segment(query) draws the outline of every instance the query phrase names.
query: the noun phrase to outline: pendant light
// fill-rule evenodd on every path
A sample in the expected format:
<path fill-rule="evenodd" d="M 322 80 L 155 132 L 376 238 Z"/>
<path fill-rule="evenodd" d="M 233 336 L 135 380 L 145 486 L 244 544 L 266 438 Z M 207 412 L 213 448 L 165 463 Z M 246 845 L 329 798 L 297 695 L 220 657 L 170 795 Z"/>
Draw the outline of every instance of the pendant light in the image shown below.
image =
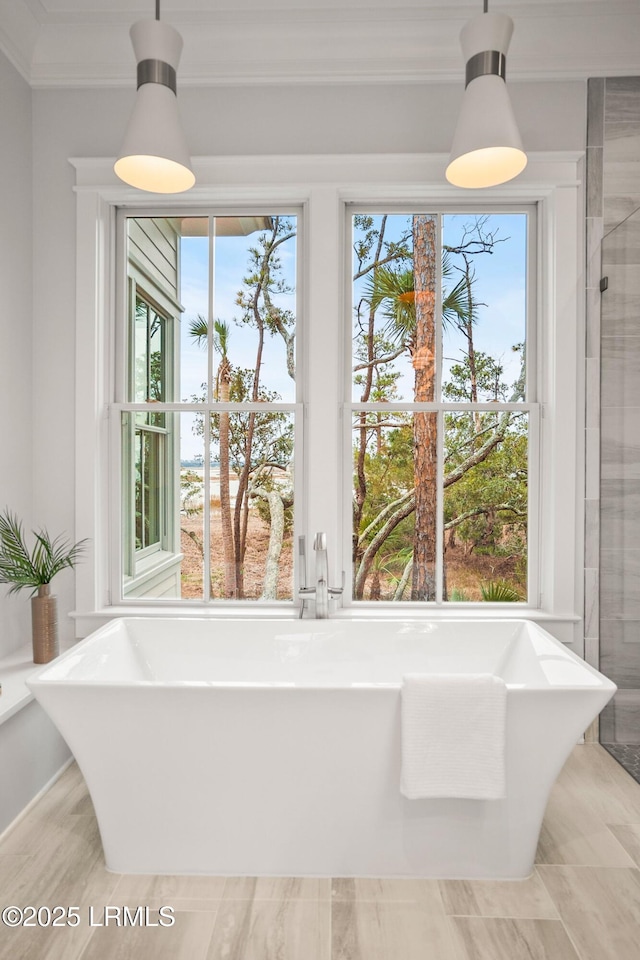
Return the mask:
<path fill-rule="evenodd" d="M 513 21 L 508 15 L 488 13 L 488 0 L 484 0 L 484 12 L 470 20 L 461 31 L 460 40 L 466 63 L 466 80 L 465 91 L 452 146 L 450 161 L 446 171 L 446 179 L 454 185 L 467 188 L 483 188 L 507 182 L 522 172 L 527 162 L 513 112 L 505 80 L 506 55 L 513 31 Z"/>
<path fill-rule="evenodd" d="M 137 62 L 137 95 L 135 105 L 126 130 L 122 147 L 114 167 L 116 175 L 129 185 L 155 193 L 177 193 L 190 189 L 195 182 L 188 150 L 179 116 L 176 93 L 176 72 L 183 44 L 180 34 L 170 26 L 160 21 L 160 1 L 156 0 L 156 19 L 138 21 L 131 27 L 130 34 Z"/>

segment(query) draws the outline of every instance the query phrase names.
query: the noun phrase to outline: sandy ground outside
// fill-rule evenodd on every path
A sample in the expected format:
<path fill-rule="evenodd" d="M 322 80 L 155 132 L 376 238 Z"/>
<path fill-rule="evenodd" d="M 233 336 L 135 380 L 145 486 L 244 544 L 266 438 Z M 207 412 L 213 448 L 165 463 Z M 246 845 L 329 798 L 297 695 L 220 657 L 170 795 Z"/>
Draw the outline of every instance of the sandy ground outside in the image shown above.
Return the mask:
<path fill-rule="evenodd" d="M 456 589 L 459 599 L 482 601 L 479 582 L 500 581 L 515 583 L 516 557 L 489 556 L 464 553 L 461 546 L 446 550 L 445 559 L 449 597 Z M 203 594 L 203 557 L 201 545 L 203 537 L 203 518 L 201 514 L 181 518 L 182 580 L 182 597 L 186 599 L 201 599 Z M 260 599 L 263 585 L 264 567 L 269 541 L 269 525 L 253 508 L 249 515 L 247 546 L 244 568 L 245 599 Z M 222 558 L 223 554 L 219 509 L 212 508 L 210 534 L 212 597 L 222 599 L 224 578 Z M 278 582 L 278 599 L 291 599 L 293 588 L 293 540 L 290 532 L 285 538 L 282 549 Z M 395 581 L 382 579 L 382 599 L 392 599 Z M 519 587 L 520 592 L 524 595 L 524 587 Z M 409 599 L 407 590 L 404 599 Z M 364 599 L 369 599 L 368 590 Z"/>

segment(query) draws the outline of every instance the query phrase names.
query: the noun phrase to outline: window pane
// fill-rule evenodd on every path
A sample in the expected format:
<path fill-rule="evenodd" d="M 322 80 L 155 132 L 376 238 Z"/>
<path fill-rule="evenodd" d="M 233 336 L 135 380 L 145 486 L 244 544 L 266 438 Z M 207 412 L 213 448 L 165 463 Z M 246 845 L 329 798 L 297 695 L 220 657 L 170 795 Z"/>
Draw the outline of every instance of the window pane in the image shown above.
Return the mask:
<path fill-rule="evenodd" d="M 254 373 L 249 389 L 248 400 L 269 399 L 295 400 L 296 252 L 297 221 L 295 217 L 274 215 L 257 217 L 224 217 L 215 219 L 215 263 L 213 283 L 214 340 L 216 351 L 216 366 L 219 371 L 226 359 L 236 368 Z M 223 399 L 218 389 L 217 399 Z"/>
<path fill-rule="evenodd" d="M 251 400 L 272 397 L 295 402 L 296 285 L 297 269 L 297 217 L 276 214 L 266 215 L 214 217 L 138 217 L 128 219 L 128 271 L 151 305 L 156 304 L 175 324 L 175 331 L 155 329 L 153 316 L 146 316 L 142 299 L 137 299 L 133 346 L 135 378 L 131 399 L 140 402 L 162 399 L 195 402 L 219 399 L 216 372 L 227 358 L 235 367 L 255 372 Z M 159 382 L 150 368 L 150 354 L 161 351 L 165 354 L 165 376 L 171 375 L 171 393 L 164 378 Z M 208 352 L 212 347 L 214 355 L 209 362 Z"/>
<path fill-rule="evenodd" d="M 442 400 L 480 402 L 490 400 L 516 401 L 525 400 L 524 346 L 526 334 L 526 305 L 527 215 L 514 214 L 457 214 L 443 216 L 442 294 L 443 314 Z"/>
<path fill-rule="evenodd" d="M 136 549 L 140 550 L 160 543 L 161 535 L 161 503 L 163 476 L 162 466 L 163 438 L 161 434 L 144 430 L 136 429 L 135 438 L 135 495 Z"/>
<path fill-rule="evenodd" d="M 436 339 L 435 297 L 436 293 L 437 221 L 434 215 L 417 214 L 412 216 L 393 214 L 377 216 L 358 214 L 353 217 L 353 398 L 357 402 L 432 400 L 435 383 Z"/>
<path fill-rule="evenodd" d="M 201 601 L 206 598 L 203 589 L 204 575 L 205 539 L 204 535 L 205 513 L 205 486 L 204 441 L 201 429 L 199 433 L 194 430 L 193 417 L 189 414 L 179 414 L 180 436 L 180 450 L 189 451 L 188 456 L 182 456 L 180 463 L 179 547 L 181 556 L 180 573 L 180 596 L 184 599 Z"/>
<path fill-rule="evenodd" d="M 152 402 L 161 402 L 166 399 L 167 357 L 165 342 L 165 331 L 166 319 L 138 294 L 136 298 L 134 324 L 134 355 L 133 359 L 134 401 L 139 403 Z"/>
<path fill-rule="evenodd" d="M 436 600 L 437 435 L 437 414 L 427 413 L 403 414 L 366 411 L 356 415 L 354 426 L 354 550 L 353 595 L 356 600 Z"/>
<path fill-rule="evenodd" d="M 134 217 L 127 221 L 127 267 L 130 295 L 127 338 L 128 374 L 125 401 L 148 404 L 148 409 L 123 416 L 123 559 L 124 597 L 292 599 L 293 591 L 291 547 L 293 415 L 268 411 L 270 402 L 295 401 L 297 217 L 263 214 L 234 216 Z M 212 414 L 205 437 L 204 425 L 209 413 L 158 411 L 153 405 L 161 402 L 181 404 L 263 403 L 264 414 Z"/>
<path fill-rule="evenodd" d="M 527 597 L 527 541 L 528 413 L 497 412 L 445 413 L 444 547 L 445 599 L 452 601 L 525 601 Z"/>
<path fill-rule="evenodd" d="M 190 416 L 173 413 L 163 414 L 166 429 L 159 429 L 150 424 L 151 415 L 136 412 L 122 414 L 123 508 L 123 597 L 174 600 L 179 598 L 202 599 L 204 543 L 203 530 L 203 439 L 192 434 Z M 188 442 L 192 455 L 190 460 L 180 463 L 176 456 L 180 445 L 180 434 L 186 431 L 190 434 Z"/>
<path fill-rule="evenodd" d="M 293 414 L 273 412 L 269 413 L 211 414 L 211 483 L 210 494 L 211 596 L 216 599 L 226 598 L 274 600 L 293 599 Z"/>
<path fill-rule="evenodd" d="M 210 246 L 208 217 L 183 217 L 178 220 L 179 252 L 179 286 L 180 302 L 184 311 L 180 318 L 179 388 L 176 391 L 176 398 L 186 402 L 191 402 L 205 393 L 208 374 L 207 341 L 207 324 L 209 313 L 209 258 Z"/>
<path fill-rule="evenodd" d="M 447 214 L 442 216 L 442 236 L 437 235 L 437 219 L 434 214 L 353 216 L 353 400 L 362 402 L 450 400 L 476 402 L 488 399 L 524 400 L 524 347 L 526 328 L 527 215 L 515 214 Z M 442 353 L 442 392 L 436 378 L 440 348 Z M 465 392 L 461 392 L 460 371 L 470 379 Z M 443 277 L 439 296 L 436 292 L 437 266 Z M 442 347 L 437 343 L 441 313 Z"/>
<path fill-rule="evenodd" d="M 135 311 L 134 348 L 134 394 L 132 399 L 137 402 L 146 402 L 148 397 L 148 342 L 147 338 L 148 326 L 148 306 L 141 298 L 136 297 Z"/>

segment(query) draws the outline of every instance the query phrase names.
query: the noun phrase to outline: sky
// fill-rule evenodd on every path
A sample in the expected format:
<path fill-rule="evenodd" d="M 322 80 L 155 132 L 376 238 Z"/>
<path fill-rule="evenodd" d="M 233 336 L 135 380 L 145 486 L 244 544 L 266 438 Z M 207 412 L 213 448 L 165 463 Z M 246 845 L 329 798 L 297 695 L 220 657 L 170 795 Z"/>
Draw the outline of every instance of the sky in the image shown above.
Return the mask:
<path fill-rule="evenodd" d="M 509 386 L 517 379 L 520 369 L 520 354 L 513 352 L 513 346 L 525 340 L 526 306 L 526 214 L 491 214 L 484 229 L 493 233 L 497 241 L 493 246 L 493 252 L 480 254 L 474 258 L 475 276 L 473 294 L 478 305 L 474 337 L 475 349 L 486 353 L 504 366 L 504 379 Z M 446 326 L 443 331 L 442 352 L 443 380 L 447 380 L 449 370 L 453 362 L 459 362 L 466 349 L 466 339 L 462 334 Z M 476 214 L 443 215 L 443 245 L 454 247 L 460 243 L 465 227 L 474 222 Z M 396 362 L 395 367 L 402 372 L 397 400 L 411 401 L 413 397 L 413 373 L 408 356 L 402 356 Z M 387 218 L 385 237 L 390 240 L 398 240 L 406 230 L 411 218 L 404 215 L 394 215 Z M 452 286 L 462 274 L 455 269 L 447 285 Z M 360 400 L 360 390 L 354 387 L 353 400 Z M 462 265 L 462 260 L 458 258 L 452 262 Z M 380 223 L 381 217 L 375 217 L 376 224 Z"/>
<path fill-rule="evenodd" d="M 181 239 L 181 301 L 185 309 L 181 321 L 181 376 L 180 399 L 192 402 L 194 397 L 199 401 L 205 400 L 207 372 L 207 354 L 205 348 L 195 343 L 189 332 L 190 322 L 200 315 L 207 319 L 209 307 L 209 239 L 205 237 L 186 237 Z M 213 317 L 230 325 L 228 355 L 233 366 L 254 368 L 255 364 L 257 341 L 256 329 L 240 322 L 242 311 L 235 301 L 250 267 L 249 247 L 256 246 L 260 232 L 248 236 L 236 237 L 216 237 L 215 242 L 213 277 Z M 285 348 L 281 338 L 266 336 L 261 371 L 261 383 L 267 390 L 277 393 L 282 402 L 295 402 L 295 384 L 287 373 Z M 296 267 L 296 239 L 284 243 L 279 247 L 282 275 L 288 286 L 295 287 Z M 187 460 L 202 452 L 202 441 L 187 425 L 193 422 L 193 416 L 183 414 L 182 428 L 181 459 Z M 295 294 L 273 294 L 274 304 L 295 311 Z M 220 356 L 216 354 L 214 360 L 216 367 Z"/>
<path fill-rule="evenodd" d="M 519 374 L 520 356 L 512 351 L 513 345 L 524 340 L 526 312 L 526 214 L 490 214 L 486 227 L 498 240 L 491 253 L 475 257 L 474 295 L 479 304 L 474 339 L 476 349 L 485 351 L 504 365 L 504 379 L 510 386 Z M 184 237 L 181 242 L 181 300 L 184 307 L 181 323 L 181 371 L 180 400 L 204 399 L 207 370 L 207 351 L 195 343 L 189 333 L 189 323 L 199 315 L 207 317 L 209 297 L 209 241 L 207 237 Z M 256 243 L 259 233 L 245 237 L 218 237 L 215 241 L 213 296 L 213 316 L 230 325 L 229 356 L 233 366 L 254 367 L 257 333 L 252 327 L 238 323 L 242 311 L 235 301 L 249 268 L 249 248 Z M 284 403 L 295 401 L 294 383 L 287 374 L 284 344 L 280 338 L 266 337 L 261 380 L 266 388 L 276 392 Z M 202 453 L 202 439 L 193 434 L 193 415 L 182 414 L 181 459 L 189 460 Z M 447 327 L 443 333 L 443 375 L 445 380 L 451 363 L 459 359 L 465 349 L 465 339 Z M 455 214 L 443 216 L 443 243 L 454 247 L 459 241 L 465 226 L 474 221 L 474 214 Z M 293 239 L 280 247 L 282 274 L 289 286 L 294 287 L 296 274 L 296 243 Z M 399 399 L 412 400 L 413 371 L 406 356 L 397 360 L 397 368 L 403 371 Z M 387 219 L 387 238 L 398 237 L 408 222 L 407 215 L 392 215 Z M 295 310 L 295 294 L 283 294 L 277 299 L 281 306 Z M 354 388 L 354 400 L 359 400 L 359 390 Z M 356 286 L 353 299 L 359 294 Z"/>

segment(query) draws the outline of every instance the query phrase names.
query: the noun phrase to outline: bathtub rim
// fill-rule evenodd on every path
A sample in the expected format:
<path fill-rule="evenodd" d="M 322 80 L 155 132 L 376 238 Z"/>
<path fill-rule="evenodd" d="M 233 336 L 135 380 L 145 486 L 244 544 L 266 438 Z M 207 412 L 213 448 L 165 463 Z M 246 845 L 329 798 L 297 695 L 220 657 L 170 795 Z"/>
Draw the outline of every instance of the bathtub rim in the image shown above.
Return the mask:
<path fill-rule="evenodd" d="M 113 689 L 137 688 L 142 689 L 201 689 L 222 690 L 226 689 L 324 691 L 333 690 L 340 691 L 401 690 L 403 681 L 381 681 L 308 683 L 282 680 L 238 681 L 196 680 L 75 678 L 70 677 L 50 678 L 47 673 L 77 654 L 85 646 L 100 642 L 105 634 L 122 624 L 126 627 L 129 621 L 157 624 L 159 620 L 188 624 L 203 622 L 210 626 L 213 622 L 207 617 L 126 617 L 117 617 L 94 631 L 33 673 L 26 682 L 33 695 L 42 687 L 83 687 Z M 507 624 L 541 634 L 561 651 L 561 658 L 576 663 L 599 682 L 593 684 L 504 682 L 508 691 L 523 694 L 527 692 L 594 691 L 609 690 L 612 697 L 618 688 L 616 684 L 559 640 L 536 621 L 521 617 L 504 618 L 483 617 L 475 619 L 485 627 L 495 622 L 503 629 Z M 299 620 L 283 617 L 277 618 L 229 617 L 216 619 L 215 623 L 231 624 L 264 622 L 274 626 L 279 623 L 340 624 L 381 622 L 386 624 L 429 623 L 429 617 L 403 617 L 394 619 L 363 617 L 345 619 L 315 620 Z M 476 621 L 470 617 L 438 617 L 433 620 L 438 623 L 461 623 L 468 625 Z"/>

